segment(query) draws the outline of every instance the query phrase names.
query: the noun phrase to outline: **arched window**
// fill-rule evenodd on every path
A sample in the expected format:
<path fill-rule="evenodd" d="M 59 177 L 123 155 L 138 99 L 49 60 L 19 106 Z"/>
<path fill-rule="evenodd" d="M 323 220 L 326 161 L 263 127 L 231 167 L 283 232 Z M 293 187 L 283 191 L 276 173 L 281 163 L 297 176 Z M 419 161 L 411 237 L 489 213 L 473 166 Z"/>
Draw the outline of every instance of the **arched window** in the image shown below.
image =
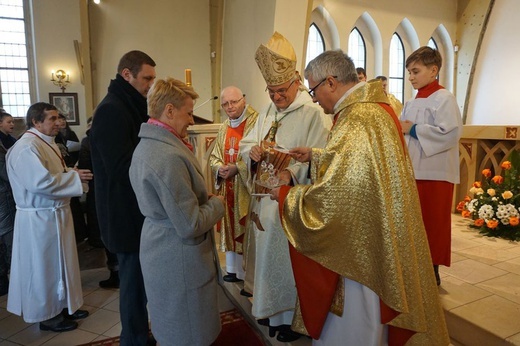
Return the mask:
<path fill-rule="evenodd" d="M 388 91 L 392 94 L 403 103 L 404 87 L 405 61 L 405 55 L 403 42 L 397 33 L 394 33 L 390 45 L 389 68 L 389 78 Z"/>
<path fill-rule="evenodd" d="M 438 50 L 438 46 L 436 42 L 433 37 L 431 37 L 428 42 L 428 46 L 432 48 L 433 49 Z"/>
<path fill-rule="evenodd" d="M 361 67 L 366 69 L 366 47 L 364 39 L 362 35 L 358 29 L 354 28 L 351 32 L 349 36 L 348 53 L 349 57 L 351 57 L 356 67 Z"/>
<path fill-rule="evenodd" d="M 306 65 L 313 59 L 323 52 L 325 51 L 325 46 L 323 37 L 320 31 L 316 25 L 312 23 L 309 28 L 307 47 L 306 61 Z"/>
<path fill-rule="evenodd" d="M 428 42 L 428 46 L 433 49 L 439 51 L 438 45 L 437 44 L 434 38 L 432 37 L 431 37 Z M 436 77 L 437 80 L 439 80 L 440 76 L 439 77 L 439 73 Z"/>
<path fill-rule="evenodd" d="M 15 117 L 23 117 L 31 103 L 30 93 L 28 60 L 25 25 L 24 8 L 23 0 L 12 0 L 8 1 L 0 1 L 0 96 L 0 107 Z"/>

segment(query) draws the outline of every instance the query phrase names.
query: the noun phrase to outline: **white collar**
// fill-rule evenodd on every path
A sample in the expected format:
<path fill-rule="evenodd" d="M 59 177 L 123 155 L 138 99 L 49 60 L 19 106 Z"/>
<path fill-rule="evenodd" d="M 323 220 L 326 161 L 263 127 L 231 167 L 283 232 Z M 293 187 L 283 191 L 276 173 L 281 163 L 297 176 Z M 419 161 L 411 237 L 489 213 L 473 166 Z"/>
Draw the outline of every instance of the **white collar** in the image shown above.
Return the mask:
<path fill-rule="evenodd" d="M 355 90 L 360 87 L 366 85 L 367 83 L 363 81 L 356 84 L 345 92 L 345 93 L 336 103 L 334 107 L 334 114 L 335 114 L 339 111 L 339 107 L 344 100 Z"/>

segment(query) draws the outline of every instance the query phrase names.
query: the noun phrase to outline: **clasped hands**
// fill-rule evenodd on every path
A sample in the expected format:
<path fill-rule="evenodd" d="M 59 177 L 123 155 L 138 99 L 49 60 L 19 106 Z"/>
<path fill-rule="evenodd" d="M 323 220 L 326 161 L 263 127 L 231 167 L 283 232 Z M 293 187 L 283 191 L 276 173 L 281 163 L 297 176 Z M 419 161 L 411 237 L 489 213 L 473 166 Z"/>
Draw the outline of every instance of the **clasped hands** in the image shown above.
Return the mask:
<path fill-rule="evenodd" d="M 234 164 L 229 164 L 227 165 L 223 165 L 219 167 L 218 172 L 218 176 L 223 179 L 227 179 L 232 177 L 236 175 L 238 171 L 238 169 L 236 165 Z"/>

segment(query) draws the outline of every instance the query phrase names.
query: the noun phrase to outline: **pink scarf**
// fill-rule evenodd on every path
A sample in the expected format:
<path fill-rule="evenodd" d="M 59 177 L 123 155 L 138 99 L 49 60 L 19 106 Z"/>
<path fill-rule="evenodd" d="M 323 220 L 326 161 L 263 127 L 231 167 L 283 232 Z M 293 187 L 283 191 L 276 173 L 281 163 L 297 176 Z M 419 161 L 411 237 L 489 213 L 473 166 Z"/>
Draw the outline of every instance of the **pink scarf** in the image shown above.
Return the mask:
<path fill-rule="evenodd" d="M 146 122 L 149 124 L 157 126 L 163 128 L 167 130 L 182 141 L 185 146 L 188 147 L 189 150 L 193 152 L 194 150 L 193 145 L 191 144 L 180 136 L 173 128 L 165 123 L 153 118 L 151 118 Z"/>

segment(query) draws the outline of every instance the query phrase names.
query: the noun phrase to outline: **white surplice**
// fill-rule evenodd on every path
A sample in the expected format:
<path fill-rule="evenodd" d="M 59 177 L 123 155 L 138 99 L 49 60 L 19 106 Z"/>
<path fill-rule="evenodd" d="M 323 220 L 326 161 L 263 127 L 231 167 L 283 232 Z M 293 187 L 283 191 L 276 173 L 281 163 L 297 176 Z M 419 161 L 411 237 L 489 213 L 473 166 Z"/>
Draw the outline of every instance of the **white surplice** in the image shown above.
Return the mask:
<path fill-rule="evenodd" d="M 253 223 L 256 246 L 256 260 L 255 270 L 252 314 L 257 318 L 270 318 L 270 325 L 291 324 L 296 301 L 296 289 L 289 254 L 288 241 L 281 225 L 278 209 L 278 202 L 265 197 L 253 202 L 252 211 L 257 214 L 264 231 L 259 230 L 257 225 Z M 304 147 L 324 147 L 332 123 L 330 117 L 324 114 L 321 107 L 313 103 L 307 92 L 299 92 L 296 98 L 286 110 L 278 112 L 272 102 L 264 111 L 260 112 L 256 125 L 240 142 L 240 153 L 244 159 L 249 161 L 249 153 L 252 147 L 260 144 L 267 134 L 275 118 L 281 120 L 276 135 L 275 140 L 278 145 L 285 148 Z M 296 183 L 309 184 L 307 176 L 308 164 L 299 163 L 292 160 L 287 169 L 291 171 Z"/>
<path fill-rule="evenodd" d="M 54 142 L 54 137 L 47 136 L 32 128 L 33 134 L 26 132 L 9 151 L 7 155 L 7 170 L 17 208 L 15 220 L 10 281 L 7 310 L 23 317 L 26 322 L 40 322 L 56 316 L 67 306 L 71 314 L 83 304 L 80 274 L 72 216 L 69 204 L 71 197 L 83 194 L 83 188 L 78 172 L 69 169 L 65 172 L 59 156 L 59 149 Z"/>

